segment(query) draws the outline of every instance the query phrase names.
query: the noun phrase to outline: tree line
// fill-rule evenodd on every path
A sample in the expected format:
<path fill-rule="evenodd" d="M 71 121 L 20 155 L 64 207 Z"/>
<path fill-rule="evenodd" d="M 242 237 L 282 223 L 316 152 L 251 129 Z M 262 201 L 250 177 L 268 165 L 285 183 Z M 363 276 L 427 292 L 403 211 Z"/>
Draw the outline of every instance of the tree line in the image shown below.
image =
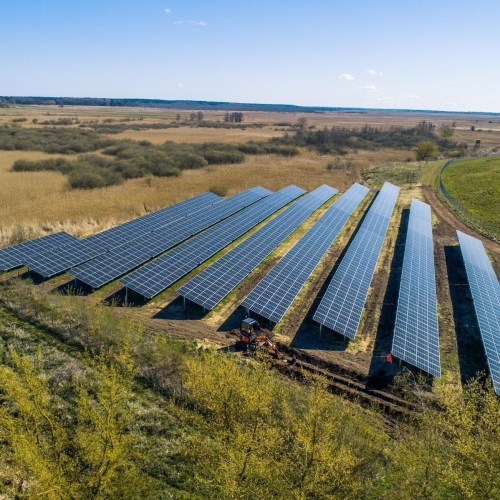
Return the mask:
<path fill-rule="evenodd" d="M 270 139 L 275 143 L 299 146 L 316 150 L 320 154 L 348 154 L 351 150 L 362 149 L 372 150 L 384 147 L 400 149 L 413 149 L 420 141 L 434 141 L 441 151 L 453 151 L 468 146 L 464 143 L 458 143 L 450 140 L 446 137 L 440 137 L 434 132 L 435 127 L 432 123 L 423 122 L 414 127 L 391 127 L 387 129 L 367 125 L 359 128 L 354 128 L 338 126 L 326 127 L 321 130 L 315 130 L 305 129 L 304 124 L 292 135 L 287 133 L 282 137 Z"/>

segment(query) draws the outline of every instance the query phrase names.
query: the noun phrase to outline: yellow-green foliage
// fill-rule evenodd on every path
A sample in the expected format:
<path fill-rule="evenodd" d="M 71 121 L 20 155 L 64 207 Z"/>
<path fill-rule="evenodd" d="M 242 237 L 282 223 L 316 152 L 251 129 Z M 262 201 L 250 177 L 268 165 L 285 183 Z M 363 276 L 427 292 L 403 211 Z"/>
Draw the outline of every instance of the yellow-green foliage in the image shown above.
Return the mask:
<path fill-rule="evenodd" d="M 419 380 L 402 376 L 399 390 L 417 408 L 407 422 L 393 422 L 389 433 L 380 414 L 329 393 L 327 380 L 304 374 L 300 384 L 281 376 L 264 360 L 250 359 L 211 350 L 201 350 L 148 331 L 132 318 L 116 318 L 106 305 L 72 296 L 62 297 L 22 284 L 0 287 L 0 300 L 32 324 L 15 319 L 0 306 L 0 495 L 31 498 L 43 492 L 46 498 L 163 498 L 252 499 L 256 498 L 408 500 L 419 499 L 495 499 L 500 497 L 500 470 L 497 465 L 500 454 L 500 402 L 490 386 L 474 381 L 460 391 L 443 383 L 433 392 Z M 52 345 L 47 349 L 48 339 L 75 358 L 54 372 L 53 366 L 61 363 Z M 78 355 L 58 339 L 82 346 L 93 346 L 94 357 Z M 57 339 L 32 325 L 37 322 L 57 333 Z M 71 335 L 68 330 L 68 318 L 75 318 Z M 154 398 L 161 399 L 162 412 L 157 410 Z M 147 387 L 159 388 L 161 396 Z"/>
<path fill-rule="evenodd" d="M 65 387 L 62 394 L 51 388 L 43 372 L 43 362 L 40 355 L 33 361 L 10 348 L 5 364 L 0 367 L 0 386 L 2 390 L 4 403 L 0 409 L 0 439 L 7 443 L 12 453 L 11 460 L 17 467 L 17 476 L 12 482 L 11 494 L 19 490 L 27 498 L 40 497 L 52 499 L 80 499 L 120 497 L 139 492 L 141 484 L 140 476 L 133 463 L 134 438 L 127 432 L 132 418 L 129 402 L 134 371 L 130 357 L 124 351 L 112 359 L 105 355 L 87 359 L 93 370 L 89 376 L 81 375 Z"/>
<path fill-rule="evenodd" d="M 471 213 L 492 224 L 499 225 L 500 203 L 500 159 L 493 157 L 479 159 L 455 162 L 444 171 L 442 177 L 442 181 L 449 193 L 464 205 Z"/>
<path fill-rule="evenodd" d="M 283 381 L 262 361 L 243 367 L 239 360 L 222 354 L 209 352 L 188 361 L 185 388 L 199 410 L 192 424 L 202 430 L 205 437 L 192 445 L 188 454 L 197 464 L 195 471 L 204 488 L 217 498 L 358 498 L 370 483 L 376 458 L 387 443 L 387 438 L 376 417 L 366 415 L 351 404 L 329 394 L 325 379 L 309 378 L 306 389 L 300 389 Z"/>

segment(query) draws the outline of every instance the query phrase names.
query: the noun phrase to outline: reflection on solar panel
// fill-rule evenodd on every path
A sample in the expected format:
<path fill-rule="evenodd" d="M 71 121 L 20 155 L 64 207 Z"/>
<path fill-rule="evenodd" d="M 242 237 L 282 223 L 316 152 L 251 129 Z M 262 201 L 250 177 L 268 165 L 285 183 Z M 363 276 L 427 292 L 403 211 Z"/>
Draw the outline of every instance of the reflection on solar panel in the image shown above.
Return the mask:
<path fill-rule="evenodd" d="M 500 285 L 481 241 L 457 230 L 460 247 L 464 262 L 481 335 L 486 354 L 495 392 L 500 395 Z"/>
<path fill-rule="evenodd" d="M 302 195 L 305 191 L 295 186 L 291 185 L 267 197 L 176 248 L 170 252 L 121 280 L 123 284 L 147 298 L 151 298 L 167 288 L 216 253 L 293 200 Z"/>
<path fill-rule="evenodd" d="M 197 233 L 228 217 L 268 195 L 270 191 L 257 187 L 239 193 L 204 210 L 182 220 L 181 223 L 161 228 L 121 246 L 114 251 L 109 252 L 72 269 L 70 273 L 78 279 L 94 288 L 98 288 L 116 279 L 171 248 Z"/>
<path fill-rule="evenodd" d="M 304 285 L 355 209 L 368 192 L 367 188 L 356 183 L 339 198 L 300 240 L 257 285 L 250 293 L 242 303 L 244 307 L 276 323 L 281 320 Z"/>
<path fill-rule="evenodd" d="M 439 340 L 432 231 L 430 206 L 413 198 L 411 206 L 397 309 L 392 350 L 393 355 L 435 376 L 440 376 L 440 363 Z"/>
<path fill-rule="evenodd" d="M 207 268 L 178 290 L 179 294 L 208 309 L 212 309 L 232 290 L 261 262 L 319 207 L 339 191 L 324 184 L 299 200 L 216 262 Z"/>
<path fill-rule="evenodd" d="M 32 256 L 25 264 L 43 276 L 48 278 L 105 253 L 111 249 L 118 247 L 128 242 L 163 228 L 212 205 L 219 203 L 221 198 L 211 193 L 205 193 L 126 223 L 82 240 L 77 240 L 67 245 L 58 248 L 51 254 Z"/>
<path fill-rule="evenodd" d="M 48 253 L 55 248 L 79 240 L 65 232 L 60 232 L 39 238 L 20 244 L 8 247 L 0 250 L 0 271 L 7 271 L 23 265 L 27 256 Z"/>
<path fill-rule="evenodd" d="M 368 292 L 396 200 L 399 192 L 399 188 L 386 182 L 370 208 L 360 228 L 337 270 L 313 318 L 316 321 L 354 340 L 357 331 Z"/>

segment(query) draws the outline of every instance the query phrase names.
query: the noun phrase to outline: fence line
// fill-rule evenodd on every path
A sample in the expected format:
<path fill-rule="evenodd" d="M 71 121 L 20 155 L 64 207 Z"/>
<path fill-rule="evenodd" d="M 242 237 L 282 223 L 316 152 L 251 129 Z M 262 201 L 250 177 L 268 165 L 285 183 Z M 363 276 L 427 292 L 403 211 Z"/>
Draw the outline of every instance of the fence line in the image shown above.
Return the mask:
<path fill-rule="evenodd" d="M 489 156 L 488 154 L 481 156 L 467 157 L 452 159 L 446 162 L 441 168 L 439 175 L 439 187 L 438 194 L 442 200 L 446 202 L 463 222 L 472 227 L 491 239 L 498 240 L 500 239 L 500 230 L 499 225 L 486 221 L 480 217 L 470 212 L 466 206 L 452 195 L 446 188 L 442 180 L 442 175 L 449 166 L 460 161 L 465 161 L 482 158 Z"/>

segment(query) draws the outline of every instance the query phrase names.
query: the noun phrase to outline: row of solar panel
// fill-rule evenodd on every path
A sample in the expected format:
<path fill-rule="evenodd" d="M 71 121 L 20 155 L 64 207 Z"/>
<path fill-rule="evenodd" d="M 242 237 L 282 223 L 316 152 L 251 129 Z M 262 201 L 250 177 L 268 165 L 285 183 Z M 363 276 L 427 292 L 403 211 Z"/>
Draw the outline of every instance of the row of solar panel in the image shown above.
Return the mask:
<path fill-rule="evenodd" d="M 392 349 L 393 355 L 435 376 L 440 376 L 441 371 L 440 365 L 439 341 L 433 243 L 430 206 L 417 200 L 413 199 L 411 205 L 397 309 Z"/>
<path fill-rule="evenodd" d="M 386 182 L 375 199 L 339 266 L 328 287 L 313 318 L 317 322 L 330 328 L 335 331 L 353 339 L 356 334 L 377 262 L 399 192 L 399 188 Z"/>
<path fill-rule="evenodd" d="M 457 235 L 459 242 L 479 327 L 495 392 L 500 395 L 500 284 L 481 241 L 457 230 Z"/>

